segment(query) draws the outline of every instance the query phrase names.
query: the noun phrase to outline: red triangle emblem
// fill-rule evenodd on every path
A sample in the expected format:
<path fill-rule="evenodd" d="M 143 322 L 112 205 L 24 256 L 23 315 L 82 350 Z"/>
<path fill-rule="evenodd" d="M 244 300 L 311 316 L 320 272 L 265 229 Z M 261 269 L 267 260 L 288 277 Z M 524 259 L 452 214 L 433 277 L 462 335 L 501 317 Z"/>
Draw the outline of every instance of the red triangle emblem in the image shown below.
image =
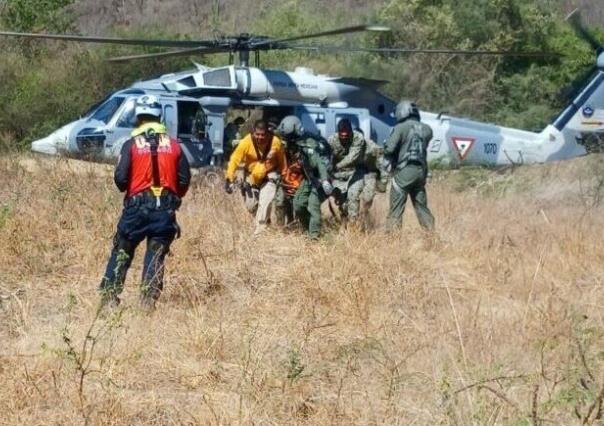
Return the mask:
<path fill-rule="evenodd" d="M 468 137 L 452 137 L 453 146 L 457 152 L 460 160 L 464 160 L 467 156 L 471 149 L 476 139 Z"/>

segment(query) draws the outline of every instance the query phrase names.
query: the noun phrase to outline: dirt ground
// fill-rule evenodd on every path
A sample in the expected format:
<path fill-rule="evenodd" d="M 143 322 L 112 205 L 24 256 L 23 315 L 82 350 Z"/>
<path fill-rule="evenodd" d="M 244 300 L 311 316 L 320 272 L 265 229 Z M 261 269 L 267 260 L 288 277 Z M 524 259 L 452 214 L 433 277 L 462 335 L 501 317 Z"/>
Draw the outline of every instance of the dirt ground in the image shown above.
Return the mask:
<path fill-rule="evenodd" d="M 380 193 L 371 212 L 374 229 L 366 233 L 329 226 L 321 242 L 311 242 L 298 232 L 274 230 L 259 238 L 252 238 L 253 224 L 237 195 L 228 196 L 198 176 L 178 215 L 183 232 L 167 261 L 166 288 L 156 311 L 148 315 L 137 308 L 142 246 L 127 281 L 122 308 L 99 316 L 97 288 L 105 265 L 121 204 L 121 196 L 113 185 L 110 166 L 22 154 L 0 156 L 0 424 L 158 424 L 320 424 L 481 425 L 602 424 L 604 387 L 604 157 L 592 156 L 567 162 L 498 171 L 479 169 L 434 171 L 428 188 L 429 202 L 438 223 L 434 237 L 423 234 L 410 208 L 401 232 L 387 237 L 381 230 L 388 200 Z"/>

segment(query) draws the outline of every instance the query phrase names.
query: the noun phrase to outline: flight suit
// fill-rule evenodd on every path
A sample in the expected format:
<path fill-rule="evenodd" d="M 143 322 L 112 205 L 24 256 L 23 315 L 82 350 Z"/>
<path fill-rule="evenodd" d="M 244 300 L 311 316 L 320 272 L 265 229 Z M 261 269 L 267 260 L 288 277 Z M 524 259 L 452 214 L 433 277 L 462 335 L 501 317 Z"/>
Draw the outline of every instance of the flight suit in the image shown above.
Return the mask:
<path fill-rule="evenodd" d="M 433 230 L 434 226 L 434 218 L 428 207 L 427 196 L 425 187 L 428 170 L 427 159 L 427 147 L 432 137 L 432 129 L 427 125 L 412 117 L 395 126 L 385 145 L 384 152 L 385 157 L 390 160 L 394 169 L 390 194 L 390 204 L 386 227 L 389 231 L 402 225 L 402 219 L 407 199 L 410 195 L 419 223 L 424 229 Z"/>
<path fill-rule="evenodd" d="M 300 157 L 304 174 L 304 178 L 293 198 L 293 206 L 295 214 L 310 237 L 314 240 L 320 236 L 321 228 L 321 205 L 327 197 L 321 186 L 321 182 L 328 181 L 329 177 L 327 166 L 319 154 L 318 147 L 318 142 L 313 136 L 305 136 L 295 143 L 300 151 Z"/>
<path fill-rule="evenodd" d="M 366 147 L 365 137 L 359 131 L 353 131 L 352 141 L 348 144 L 342 143 L 337 133 L 331 136 L 328 141 L 332 151 L 334 197 L 342 215 L 354 221 L 359 216 L 360 208 L 360 199 L 364 184 L 364 177 L 366 173 L 366 168 L 364 164 L 364 158 Z"/>

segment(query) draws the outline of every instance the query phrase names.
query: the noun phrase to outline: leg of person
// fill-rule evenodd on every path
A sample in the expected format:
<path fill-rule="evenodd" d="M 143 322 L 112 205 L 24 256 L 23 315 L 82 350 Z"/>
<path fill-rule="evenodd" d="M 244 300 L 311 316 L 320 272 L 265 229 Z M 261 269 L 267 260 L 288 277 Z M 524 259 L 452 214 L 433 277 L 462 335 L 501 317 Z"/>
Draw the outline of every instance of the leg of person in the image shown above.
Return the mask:
<path fill-rule="evenodd" d="M 137 244 L 133 243 L 122 236 L 117 232 L 113 239 L 113 247 L 107 265 L 106 270 L 100 284 L 99 290 L 101 294 L 101 300 L 103 304 L 111 304 L 115 306 L 119 305 L 120 301 L 119 296 L 123 290 L 125 279 L 133 258 Z"/>
<path fill-rule="evenodd" d="M 273 179 L 269 179 L 262 187 L 260 190 L 258 200 L 258 207 L 256 215 L 256 227 L 255 234 L 259 234 L 265 230 L 270 220 L 271 207 L 276 193 L 277 187 L 276 183 Z"/>
<path fill-rule="evenodd" d="M 293 198 L 293 208 L 296 216 L 300 221 L 305 231 L 309 229 L 310 215 L 308 211 L 308 207 L 309 199 L 312 188 L 311 184 L 306 180 L 304 180 L 301 185 L 296 192 Z"/>
<path fill-rule="evenodd" d="M 358 219 L 360 211 L 360 199 L 364 184 L 364 173 L 358 172 L 350 179 L 347 189 L 346 204 L 347 216 L 351 221 L 355 221 Z"/>
<path fill-rule="evenodd" d="M 342 220 L 345 220 L 347 216 L 347 196 L 348 180 L 338 179 L 333 179 L 332 183 L 334 190 L 332 194 L 332 197 L 338 207 L 338 211 Z"/>
<path fill-rule="evenodd" d="M 117 306 L 120 302 L 119 295 L 123 290 L 124 284 L 128 270 L 131 264 L 136 248 L 142 239 L 139 230 L 140 220 L 138 208 L 128 208 L 123 211 L 117 226 L 117 230 L 114 236 L 112 250 L 107 265 L 105 273 L 101 281 L 99 290 L 101 294 L 101 300 L 103 304 L 110 303 Z"/>
<path fill-rule="evenodd" d="M 317 189 L 313 187 L 309 195 L 307 209 L 309 215 L 308 232 L 311 239 L 318 239 L 320 235 L 321 231 L 321 208 L 322 200 Z"/>
<path fill-rule="evenodd" d="M 370 172 L 365 174 L 363 181 L 363 188 L 361 194 L 362 209 L 365 213 L 371 208 L 376 194 L 377 180 L 377 172 Z"/>
<path fill-rule="evenodd" d="M 251 187 L 247 187 L 243 192 L 245 206 L 249 213 L 256 214 L 258 207 L 258 193 L 257 189 Z"/>
<path fill-rule="evenodd" d="M 408 192 L 405 190 L 406 186 L 401 186 L 401 182 L 407 181 L 403 176 L 398 176 L 404 171 L 402 170 L 392 178 L 392 183 L 390 193 L 390 202 L 388 215 L 387 217 L 386 230 L 391 231 L 396 228 L 402 226 L 402 220 L 406 204 Z"/>
<path fill-rule="evenodd" d="M 286 226 L 287 222 L 287 203 L 285 191 L 281 185 L 279 185 L 276 190 L 274 200 L 275 218 L 277 225 L 282 227 Z"/>
<path fill-rule="evenodd" d="M 363 187 L 360 198 L 360 209 L 359 213 L 361 222 L 364 229 L 367 229 L 370 225 L 370 217 L 369 213 L 373 203 L 374 198 L 376 194 L 377 180 L 377 172 L 370 172 L 365 174 L 363 181 Z"/>
<path fill-rule="evenodd" d="M 433 231 L 434 229 L 435 221 L 434 217 L 428 207 L 427 194 L 425 188 L 425 184 L 419 185 L 410 192 L 411 199 L 419 222 L 421 226 L 425 229 L 429 231 Z"/>
<path fill-rule="evenodd" d="M 150 213 L 149 218 L 149 224 L 147 228 L 147 246 L 144 261 L 143 272 L 141 286 L 141 305 L 146 309 L 152 309 L 160 295 L 163 288 L 164 265 L 165 257 L 169 253 L 170 246 L 176 235 L 177 227 L 175 213 L 173 210 L 158 210 Z"/>
<path fill-rule="evenodd" d="M 285 215 L 286 224 L 290 225 L 294 222 L 295 218 L 293 206 L 293 196 L 289 195 L 286 194 L 285 199 L 284 209 Z"/>

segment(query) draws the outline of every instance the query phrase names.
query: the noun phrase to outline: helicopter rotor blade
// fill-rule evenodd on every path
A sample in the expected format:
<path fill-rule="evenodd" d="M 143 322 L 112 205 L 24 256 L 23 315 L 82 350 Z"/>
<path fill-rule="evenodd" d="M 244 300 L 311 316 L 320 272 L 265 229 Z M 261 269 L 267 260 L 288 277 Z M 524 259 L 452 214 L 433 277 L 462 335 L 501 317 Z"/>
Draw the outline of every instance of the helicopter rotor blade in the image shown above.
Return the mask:
<path fill-rule="evenodd" d="M 589 30 L 586 29 L 582 22 L 582 21 L 579 9 L 575 9 L 566 17 L 566 21 L 572 26 L 578 36 L 587 42 L 598 53 L 604 50 L 604 47 Z"/>
<path fill-rule="evenodd" d="M 356 26 L 352 26 L 316 33 L 301 35 L 278 39 L 268 39 L 253 43 L 249 46 L 252 50 L 259 47 L 265 47 L 270 49 L 273 44 L 276 44 L 294 41 L 306 39 L 335 35 L 352 33 L 365 31 L 384 32 L 390 31 L 389 27 L 374 25 L 358 25 Z"/>
<path fill-rule="evenodd" d="M 316 45 L 300 46 L 302 45 L 284 45 L 277 48 L 284 49 L 305 50 L 319 52 L 335 53 L 342 52 L 376 53 L 391 54 L 438 54 L 486 56 L 500 56 L 523 57 L 558 57 L 559 54 L 551 52 L 528 52 L 514 51 L 482 50 L 432 49 L 410 48 L 369 48 L 338 46 Z"/>
<path fill-rule="evenodd" d="M 219 43 L 214 40 L 183 40 L 139 39 L 135 39 L 111 37 L 98 37 L 62 34 L 52 34 L 30 33 L 10 32 L 0 31 L 0 36 L 17 37 L 35 39 L 46 39 L 72 41 L 90 43 L 115 44 L 148 46 L 165 47 L 178 47 L 182 48 L 195 47 L 213 47 Z"/>
<path fill-rule="evenodd" d="M 108 62 L 125 62 L 135 60 L 155 58 L 161 58 L 182 56 L 195 55 L 222 53 L 227 53 L 231 50 L 227 48 L 216 48 L 198 47 L 196 48 L 186 49 L 171 51 L 138 55 L 134 55 L 115 57 L 107 59 Z"/>

